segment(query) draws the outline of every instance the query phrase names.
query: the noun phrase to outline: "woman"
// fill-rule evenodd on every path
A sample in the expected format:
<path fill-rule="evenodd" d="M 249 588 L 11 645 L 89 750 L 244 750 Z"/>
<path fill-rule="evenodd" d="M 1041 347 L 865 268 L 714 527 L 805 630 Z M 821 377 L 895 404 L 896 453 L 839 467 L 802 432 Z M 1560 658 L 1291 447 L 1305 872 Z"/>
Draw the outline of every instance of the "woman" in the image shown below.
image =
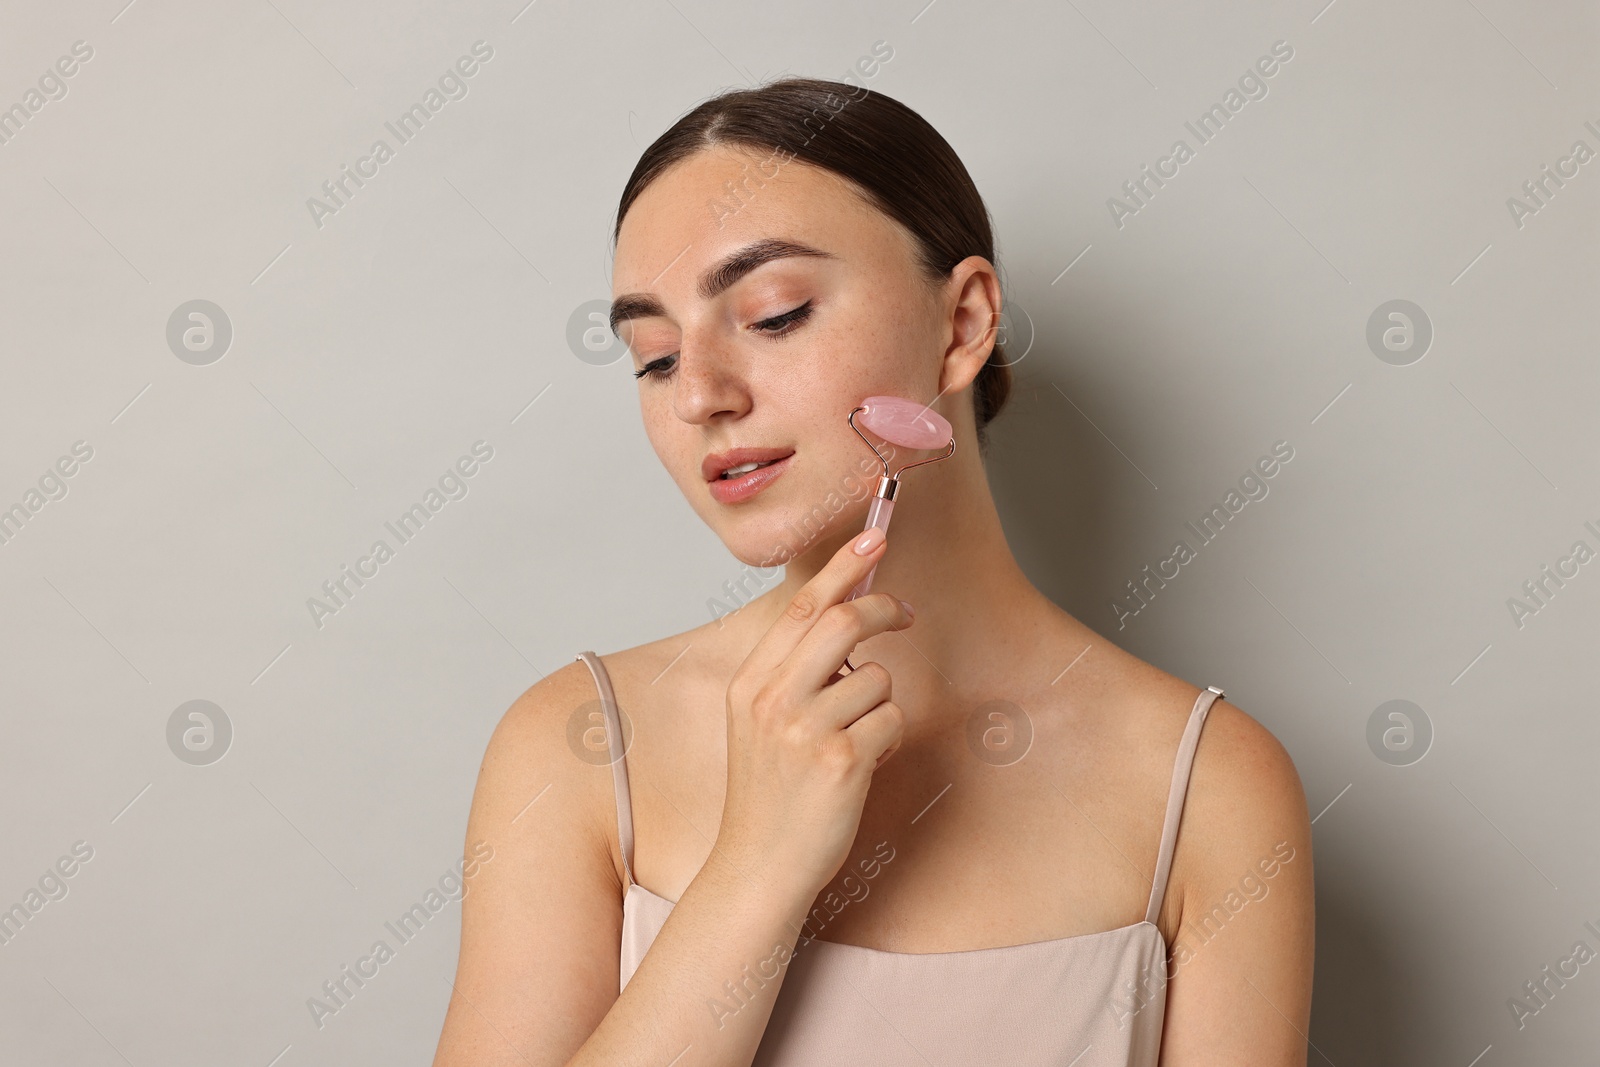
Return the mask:
<path fill-rule="evenodd" d="M 782 582 L 730 615 L 653 644 L 572 663 L 534 685 L 511 706 L 487 747 L 467 836 L 493 845 L 464 902 L 461 962 L 435 1065 L 1055 1064 L 1304 1065 L 1313 941 L 1311 830 L 1293 762 L 1266 729 L 1224 699 L 1138 660 L 1056 606 L 1030 584 L 1007 547 L 981 462 L 985 427 L 1004 403 L 1011 375 L 994 336 L 1002 299 L 988 214 L 955 152 L 918 114 L 886 96 L 839 83 L 795 79 L 717 97 L 684 116 L 643 154 L 621 197 L 615 234 L 613 326 L 630 349 L 648 438 L 692 506 L 736 557 L 750 565 L 787 564 Z M 861 533 L 876 460 L 845 417 L 872 394 L 925 402 L 954 426 L 954 454 L 908 473 L 889 535 Z M 568 742 L 592 720 L 605 723 L 604 744 Z M 876 565 L 873 593 L 845 599 Z M 899 453 L 894 468 L 932 455 Z"/>

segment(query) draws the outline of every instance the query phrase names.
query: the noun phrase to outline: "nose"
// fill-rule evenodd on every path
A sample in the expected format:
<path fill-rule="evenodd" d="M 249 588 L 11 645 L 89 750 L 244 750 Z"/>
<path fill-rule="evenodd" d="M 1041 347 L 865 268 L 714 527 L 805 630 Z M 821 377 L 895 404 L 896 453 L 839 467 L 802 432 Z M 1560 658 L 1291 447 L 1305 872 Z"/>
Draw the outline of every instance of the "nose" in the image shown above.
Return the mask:
<path fill-rule="evenodd" d="M 708 425 L 720 417 L 738 418 L 750 409 L 750 396 L 739 361 L 728 351 L 712 342 L 692 338 L 686 333 L 680 345 L 673 381 L 673 407 L 679 418 L 694 425 Z"/>

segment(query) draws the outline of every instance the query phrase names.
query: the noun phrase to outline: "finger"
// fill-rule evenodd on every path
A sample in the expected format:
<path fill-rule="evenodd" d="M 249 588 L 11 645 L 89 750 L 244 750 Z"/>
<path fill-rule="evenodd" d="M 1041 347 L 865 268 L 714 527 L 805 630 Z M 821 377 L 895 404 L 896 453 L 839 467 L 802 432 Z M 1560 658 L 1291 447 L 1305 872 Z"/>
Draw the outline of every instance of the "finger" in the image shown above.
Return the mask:
<path fill-rule="evenodd" d="M 850 653 L 865 639 L 887 631 L 904 629 L 912 624 L 912 616 L 901 601 L 887 593 L 873 593 L 828 609 L 802 638 L 788 659 L 784 668 L 789 680 L 805 691 L 812 691 L 825 687 Z"/>
<path fill-rule="evenodd" d="M 890 701 L 881 703 L 853 723 L 845 732 L 851 739 L 860 758 L 875 760 L 875 769 L 897 749 L 904 737 L 905 717 L 899 706 Z"/>
<path fill-rule="evenodd" d="M 812 706 L 816 717 L 815 727 L 822 733 L 846 729 L 892 695 L 892 681 L 886 669 L 874 660 L 859 665 L 857 669 L 839 681 L 825 687 Z"/>
<path fill-rule="evenodd" d="M 757 643 L 745 660 L 755 672 L 763 674 L 773 671 L 788 658 L 800 641 L 829 607 L 842 601 L 851 588 L 874 567 L 885 551 L 882 531 L 875 527 L 846 542 L 824 566 L 791 599 L 784 611 Z M 854 548 L 870 535 L 876 543 L 865 555 L 858 554 Z"/>

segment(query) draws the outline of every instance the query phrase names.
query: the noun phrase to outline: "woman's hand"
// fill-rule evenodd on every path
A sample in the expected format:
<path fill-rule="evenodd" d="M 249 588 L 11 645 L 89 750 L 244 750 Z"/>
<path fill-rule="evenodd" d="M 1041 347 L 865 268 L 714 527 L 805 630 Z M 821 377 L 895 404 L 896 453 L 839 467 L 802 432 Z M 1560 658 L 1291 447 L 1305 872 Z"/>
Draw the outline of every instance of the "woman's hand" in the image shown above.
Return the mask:
<path fill-rule="evenodd" d="M 728 784 L 716 850 L 747 876 L 794 894 L 807 906 L 845 862 L 857 832 L 873 772 L 900 746 L 904 731 L 904 712 L 890 700 L 892 679 L 882 664 L 865 661 L 841 679 L 838 670 L 857 643 L 873 635 L 910 626 L 913 616 L 901 600 L 878 592 L 844 603 L 844 597 L 874 566 L 884 551 L 883 531 L 874 528 L 846 543 L 820 572 L 800 590 L 734 674 L 727 691 Z M 856 549 L 866 541 L 866 555 Z"/>

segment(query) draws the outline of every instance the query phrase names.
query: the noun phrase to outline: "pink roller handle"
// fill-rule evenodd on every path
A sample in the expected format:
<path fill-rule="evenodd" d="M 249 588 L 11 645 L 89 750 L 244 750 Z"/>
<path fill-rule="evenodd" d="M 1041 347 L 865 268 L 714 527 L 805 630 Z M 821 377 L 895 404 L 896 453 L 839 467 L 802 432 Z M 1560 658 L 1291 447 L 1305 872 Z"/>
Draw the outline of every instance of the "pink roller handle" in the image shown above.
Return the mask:
<path fill-rule="evenodd" d="M 874 495 L 863 532 L 875 526 L 887 532 L 894 507 L 894 501 Z M 876 563 L 870 572 L 855 586 L 845 598 L 846 603 L 866 594 L 870 589 L 876 569 Z"/>

